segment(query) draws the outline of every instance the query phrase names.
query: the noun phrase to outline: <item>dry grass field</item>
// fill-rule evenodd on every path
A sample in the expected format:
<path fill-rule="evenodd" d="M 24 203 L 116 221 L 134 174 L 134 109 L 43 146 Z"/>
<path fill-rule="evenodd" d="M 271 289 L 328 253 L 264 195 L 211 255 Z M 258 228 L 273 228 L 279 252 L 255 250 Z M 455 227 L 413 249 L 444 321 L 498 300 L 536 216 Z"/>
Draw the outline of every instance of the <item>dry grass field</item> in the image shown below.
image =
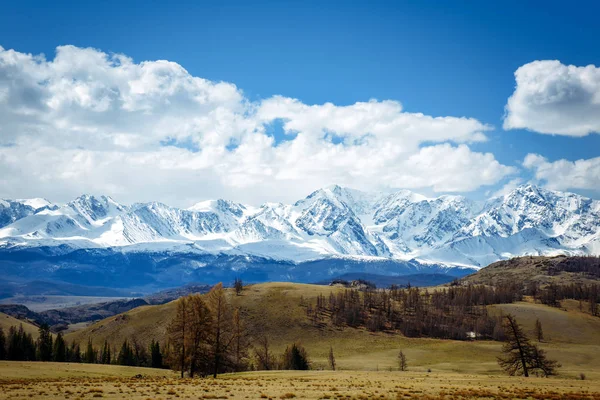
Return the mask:
<path fill-rule="evenodd" d="M 562 364 L 558 377 L 529 379 L 504 376 L 496 361 L 502 343 L 490 341 L 459 341 L 404 337 L 397 333 L 373 333 L 363 329 L 341 329 L 329 324 L 318 326 L 311 324 L 306 315 L 305 303 L 319 295 L 342 289 L 336 287 L 282 283 L 268 283 L 248 286 L 240 297 L 229 291 L 230 301 L 243 309 L 244 317 L 251 321 L 257 332 L 267 334 L 274 353 L 279 355 L 289 343 L 299 341 L 307 348 L 313 370 L 306 372 L 274 371 L 222 375 L 217 379 L 180 379 L 171 371 L 103 365 L 0 362 L 0 399 L 25 399 L 29 398 L 64 399 L 110 398 L 115 399 L 214 399 L 218 398 L 267 399 L 409 399 L 413 398 L 446 399 L 484 398 L 491 399 L 600 399 L 600 319 L 580 310 L 577 301 L 565 301 L 559 309 L 527 301 L 489 307 L 490 314 L 513 313 L 528 333 L 532 334 L 535 320 L 539 319 L 544 327 L 545 341 L 539 345 Z M 168 322 L 172 318 L 175 306 L 173 302 L 158 306 L 144 306 L 101 321 L 67 335 L 67 340 L 85 343 L 90 337 L 98 348 L 105 340 L 117 348 L 124 339 L 134 338 L 145 345 L 153 339 L 163 341 Z M 409 372 L 399 372 L 397 355 L 401 348 L 408 358 Z M 330 346 L 334 349 L 338 371 L 327 371 L 327 357 Z M 580 374 L 585 374 L 586 380 L 580 380 Z"/>
<path fill-rule="evenodd" d="M 333 347 L 339 369 L 369 371 L 397 369 L 397 356 L 400 348 L 406 353 L 412 370 L 422 372 L 430 369 L 435 372 L 475 374 L 502 374 L 495 358 L 499 355 L 501 343 L 490 341 L 457 341 L 420 338 L 407 338 L 397 333 L 371 332 L 364 329 L 341 329 L 331 325 L 317 327 L 311 324 L 301 303 L 322 293 L 327 296 L 331 291 L 342 290 L 334 287 L 285 283 L 267 283 L 247 287 L 240 297 L 230 292 L 232 303 L 243 307 L 247 320 L 252 320 L 257 330 L 268 335 L 274 353 L 280 354 L 288 344 L 299 341 L 306 347 L 315 369 L 326 369 L 329 347 Z M 578 310 L 577 302 L 564 302 L 567 311 L 525 301 L 513 304 L 492 306 L 490 313 L 513 313 L 529 332 L 533 334 L 533 324 L 538 317 L 542 323 L 547 341 L 540 345 L 563 365 L 559 372 L 565 377 L 574 378 L 583 373 L 594 379 L 600 379 L 600 319 Z M 90 336 L 98 348 L 106 340 L 118 349 L 123 340 L 133 338 L 147 345 L 151 339 L 164 340 L 167 325 L 174 313 L 175 302 L 157 306 L 145 306 L 101 321 L 79 331 L 68 334 L 66 340 L 86 343 Z"/>
<path fill-rule="evenodd" d="M 258 372 L 224 375 L 216 379 L 179 379 L 169 371 L 126 367 L 70 364 L 0 362 L 0 399 L 90 399 L 94 398 L 123 399 L 275 399 L 467 399 L 475 398 L 506 399 L 600 399 L 600 381 L 553 378 L 512 378 L 504 376 L 494 376 L 448 373 L 369 371 L 324 371 L 292 372 L 288 371 Z"/>

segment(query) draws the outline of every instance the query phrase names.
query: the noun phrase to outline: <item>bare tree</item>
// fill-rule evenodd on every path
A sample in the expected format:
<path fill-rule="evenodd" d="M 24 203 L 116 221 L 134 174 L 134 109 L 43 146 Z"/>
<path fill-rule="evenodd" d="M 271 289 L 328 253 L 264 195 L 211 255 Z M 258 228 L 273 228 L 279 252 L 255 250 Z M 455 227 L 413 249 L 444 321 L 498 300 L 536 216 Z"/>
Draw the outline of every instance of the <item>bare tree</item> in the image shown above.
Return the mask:
<path fill-rule="evenodd" d="M 275 356 L 271 353 L 268 338 L 263 336 L 258 342 L 258 346 L 254 349 L 257 361 L 257 368 L 260 370 L 270 370 L 275 369 Z"/>
<path fill-rule="evenodd" d="M 405 371 L 408 369 L 407 360 L 406 356 L 402 350 L 399 351 L 398 357 L 399 367 L 400 371 Z"/>
<path fill-rule="evenodd" d="M 539 319 L 536 319 L 535 324 L 534 333 L 535 331 L 535 336 L 538 342 L 542 342 L 544 339 L 542 325 Z"/>
<path fill-rule="evenodd" d="M 336 362 L 332 347 L 331 345 L 328 357 L 329 364 L 330 368 L 334 371 L 336 370 Z"/>
<path fill-rule="evenodd" d="M 245 370 L 247 366 L 248 352 L 249 344 L 250 346 L 249 334 L 240 316 L 240 308 L 235 308 L 233 315 L 233 323 L 234 345 L 234 371 L 240 371 Z"/>

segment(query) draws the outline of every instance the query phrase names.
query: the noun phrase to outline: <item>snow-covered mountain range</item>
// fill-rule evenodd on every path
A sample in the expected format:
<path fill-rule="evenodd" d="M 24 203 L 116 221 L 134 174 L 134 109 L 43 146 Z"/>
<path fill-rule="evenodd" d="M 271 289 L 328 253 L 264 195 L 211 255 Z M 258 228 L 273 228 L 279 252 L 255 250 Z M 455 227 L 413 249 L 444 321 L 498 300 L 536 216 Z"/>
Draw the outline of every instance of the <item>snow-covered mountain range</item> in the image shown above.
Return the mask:
<path fill-rule="evenodd" d="M 527 185 L 485 202 L 474 202 L 460 196 L 444 196 L 428 198 L 406 190 L 391 193 L 367 193 L 337 186 L 320 189 L 293 204 L 266 203 L 258 208 L 225 200 L 203 201 L 184 210 L 156 202 L 130 205 L 121 205 L 108 196 L 81 196 L 66 204 L 55 204 L 44 199 L 0 200 L 0 250 L 7 250 L 56 247 L 75 249 L 110 249 L 121 253 L 138 252 L 164 252 L 256 257 L 294 263 L 335 258 L 362 260 L 415 260 L 424 265 L 430 264 L 479 268 L 497 260 L 523 255 L 584 254 L 600 254 L 600 202 L 574 194 L 546 190 L 532 185 Z"/>

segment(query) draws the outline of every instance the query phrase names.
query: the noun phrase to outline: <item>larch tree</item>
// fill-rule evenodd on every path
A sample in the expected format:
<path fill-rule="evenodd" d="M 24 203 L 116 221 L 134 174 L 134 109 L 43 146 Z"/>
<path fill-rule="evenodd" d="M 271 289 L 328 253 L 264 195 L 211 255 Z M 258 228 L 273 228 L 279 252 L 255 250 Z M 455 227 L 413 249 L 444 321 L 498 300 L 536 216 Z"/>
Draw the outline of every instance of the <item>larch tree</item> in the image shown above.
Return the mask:
<path fill-rule="evenodd" d="M 211 313 L 212 319 L 212 329 L 209 331 L 211 336 L 209 340 L 210 347 L 210 351 L 212 358 L 212 375 L 215 378 L 227 360 L 234 339 L 231 309 L 224 290 L 222 283 L 217 283 L 206 296 L 206 302 Z"/>
<path fill-rule="evenodd" d="M 535 336 L 538 342 L 542 342 L 544 339 L 542 325 L 539 319 L 536 319 L 535 324 L 534 333 L 535 331 Z"/>
<path fill-rule="evenodd" d="M 399 370 L 402 371 L 406 371 L 408 368 L 407 358 L 403 350 L 400 350 L 398 356 Z"/>
<path fill-rule="evenodd" d="M 187 297 L 187 315 L 188 315 L 186 328 L 188 333 L 185 336 L 185 345 L 187 352 L 190 378 L 199 370 L 206 371 L 206 365 L 208 364 L 209 334 L 212 328 L 212 322 L 211 313 L 201 295 L 197 294 L 192 294 Z"/>
<path fill-rule="evenodd" d="M 329 350 L 328 360 L 330 368 L 334 371 L 336 370 L 336 362 L 332 346 L 330 346 L 330 352 Z"/>
<path fill-rule="evenodd" d="M 265 336 L 258 341 L 258 345 L 254 347 L 254 351 L 256 356 L 257 366 L 257 370 L 270 370 L 275 369 L 275 358 L 270 349 L 268 338 Z"/>
<path fill-rule="evenodd" d="M 248 351 L 250 341 L 249 340 L 249 334 L 241 317 L 240 309 L 236 308 L 233 313 L 233 333 L 234 337 L 233 359 L 234 370 L 237 372 L 242 371 L 247 369 Z"/>
<path fill-rule="evenodd" d="M 171 364 L 177 365 L 181 373 L 181 378 L 183 378 L 186 367 L 187 358 L 186 347 L 186 332 L 188 328 L 188 324 L 187 321 L 189 317 L 189 303 L 187 297 L 182 297 L 177 302 L 177 307 L 176 312 L 167 329 L 171 350 L 171 354 L 177 359 Z"/>
<path fill-rule="evenodd" d="M 504 321 L 503 325 L 505 333 L 506 341 L 502 348 L 503 356 L 498 357 L 498 364 L 511 376 L 518 375 L 529 376 L 531 372 L 540 373 L 544 376 L 556 375 L 556 369 L 561 366 L 556 361 L 547 359 L 545 352 L 531 342 L 513 315 L 509 314 L 504 317 Z"/>

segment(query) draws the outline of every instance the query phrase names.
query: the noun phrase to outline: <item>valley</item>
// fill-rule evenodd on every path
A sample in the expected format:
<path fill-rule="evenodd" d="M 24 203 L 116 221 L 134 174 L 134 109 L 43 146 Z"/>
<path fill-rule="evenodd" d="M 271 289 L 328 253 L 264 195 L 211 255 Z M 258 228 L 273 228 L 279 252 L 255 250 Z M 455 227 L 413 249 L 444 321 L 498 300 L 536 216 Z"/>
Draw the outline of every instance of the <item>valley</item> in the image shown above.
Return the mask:
<path fill-rule="evenodd" d="M 567 298 L 558 300 L 558 305 L 550 306 L 527 294 L 535 281 L 539 296 L 555 283 L 589 285 L 596 283 L 598 263 L 596 258 L 540 257 L 525 257 L 495 264 L 465 278 L 430 288 L 394 289 L 388 293 L 394 298 L 406 292 L 425 297 L 450 291 L 462 298 L 470 288 L 479 288 L 479 296 L 497 296 L 498 300 L 486 306 L 469 306 L 474 320 L 458 318 L 450 330 L 431 333 L 425 325 L 420 333 L 393 328 L 394 320 L 383 320 L 381 328 L 373 328 L 369 321 L 377 312 L 364 310 L 368 318 L 354 326 L 347 323 L 336 323 L 335 315 L 328 306 L 334 298 L 352 293 L 373 296 L 376 303 L 381 289 L 369 289 L 363 281 L 338 281 L 325 285 L 274 282 L 244 285 L 240 292 L 228 287 L 224 293 L 232 309 L 238 309 L 247 326 L 250 343 L 248 359 L 252 366 L 265 338 L 276 360 L 294 342 L 305 348 L 310 361 L 310 371 L 255 371 L 219 374 L 218 378 L 179 378 L 179 373 L 166 369 L 97 364 L 0 361 L 0 398 L 18 399 L 39 396 L 46 398 L 84 398 L 89 397 L 146 399 L 195 398 L 302 398 L 313 399 L 336 398 L 365 399 L 427 398 L 432 399 L 471 398 L 600 399 L 600 317 L 592 315 L 589 303 Z M 108 345 L 115 358 L 124 341 L 134 342 L 135 348 L 147 348 L 155 341 L 168 348 L 170 342 L 169 325 L 177 313 L 178 300 L 169 300 L 208 288 L 194 286 L 161 293 L 147 299 L 145 304 L 91 323 L 76 325 L 63 333 L 66 343 L 80 343 L 83 352 L 86 345 L 99 350 Z M 503 342 L 488 336 L 465 336 L 460 324 L 482 324 L 508 314 L 513 315 L 529 337 L 535 337 L 537 322 L 543 326 L 543 340 L 535 343 L 560 364 L 558 375 L 547 378 L 507 377 L 497 362 Z M 21 324 L 36 340 L 39 326 L 0 313 L 0 325 L 6 333 L 11 325 Z M 505 290 L 514 290 L 521 294 L 513 301 L 502 303 Z M 448 316 L 460 311 L 463 303 L 449 303 Z M 408 368 L 400 371 L 398 355 L 400 351 L 406 356 Z M 335 371 L 331 370 L 330 352 L 335 355 Z M 435 315 L 435 309 L 429 309 L 427 319 Z M 444 338 L 448 335 L 462 337 L 460 340 Z M 523 277 L 519 282 L 511 273 Z"/>

